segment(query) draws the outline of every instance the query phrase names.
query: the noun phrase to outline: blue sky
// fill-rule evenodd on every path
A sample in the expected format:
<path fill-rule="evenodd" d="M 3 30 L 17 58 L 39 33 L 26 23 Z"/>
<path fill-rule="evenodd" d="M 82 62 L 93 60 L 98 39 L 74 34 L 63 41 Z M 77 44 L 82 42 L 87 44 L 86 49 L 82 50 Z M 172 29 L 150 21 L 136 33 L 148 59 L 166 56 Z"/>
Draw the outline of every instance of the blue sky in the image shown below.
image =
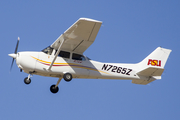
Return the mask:
<path fill-rule="evenodd" d="M 129 0 L 125 1 L 121 0 L 117 1 L 113 0 L 109 1 L 99 0 L 93 0 L 89 1 L 83 0 L 68 1 L 62 0 L 46 0 L 42 1 L 38 0 L 25 1 L 21 0 L 7 1 L 0 1 L 0 21 L 1 67 L 0 72 L 1 77 L 0 82 L 0 119 L 5 120 L 34 120 L 39 119 L 47 120 L 51 119 L 72 120 L 136 120 L 180 120 L 180 94 L 179 63 L 180 59 L 179 55 L 180 51 L 179 43 L 180 35 L 180 1 L 176 0 Z M 158 80 L 145 86 L 132 84 L 131 81 L 121 80 L 105 80 L 83 79 L 74 79 L 68 83 L 62 80 L 59 86 L 60 90 L 57 94 L 52 94 L 49 89 L 51 85 L 56 83 L 58 79 L 33 75 L 31 85 L 25 85 L 23 79 L 28 75 L 25 73 L 20 73 L 18 68 L 15 63 L 12 70 L 9 74 L 10 67 L 12 60 L 7 54 L 13 53 L 15 48 L 18 36 L 21 38 L 18 51 L 39 51 L 50 45 L 70 26 L 81 17 L 85 17 L 103 21 L 102 25 L 94 43 L 90 46 L 84 54 L 94 60 L 105 62 L 128 63 L 135 63 L 139 62 L 152 52 L 156 47 L 160 46 L 173 50 L 168 60 L 161 80 Z"/>

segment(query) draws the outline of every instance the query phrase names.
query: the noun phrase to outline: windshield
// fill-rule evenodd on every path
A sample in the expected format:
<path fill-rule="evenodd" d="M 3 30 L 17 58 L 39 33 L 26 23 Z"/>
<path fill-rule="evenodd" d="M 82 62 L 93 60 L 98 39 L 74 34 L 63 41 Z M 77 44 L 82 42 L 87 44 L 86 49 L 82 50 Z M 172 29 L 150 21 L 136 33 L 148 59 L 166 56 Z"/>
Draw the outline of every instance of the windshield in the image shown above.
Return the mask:
<path fill-rule="evenodd" d="M 53 48 L 49 46 L 47 47 L 41 51 L 49 55 L 51 55 L 53 50 Z"/>
<path fill-rule="evenodd" d="M 92 60 L 88 57 L 85 57 L 89 60 Z"/>

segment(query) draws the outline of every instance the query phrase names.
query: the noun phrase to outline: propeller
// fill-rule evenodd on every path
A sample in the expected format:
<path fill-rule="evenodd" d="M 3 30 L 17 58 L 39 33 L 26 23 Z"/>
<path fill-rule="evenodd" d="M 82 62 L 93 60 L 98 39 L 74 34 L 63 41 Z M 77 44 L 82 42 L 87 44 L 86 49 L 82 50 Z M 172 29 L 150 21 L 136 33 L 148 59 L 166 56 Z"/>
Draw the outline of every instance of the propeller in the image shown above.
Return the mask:
<path fill-rule="evenodd" d="M 16 45 L 15 52 L 12 54 L 7 54 L 13 58 L 11 65 L 10 71 L 11 71 L 14 61 L 14 59 L 16 59 L 18 47 L 20 38 L 18 36 L 18 40 Z"/>

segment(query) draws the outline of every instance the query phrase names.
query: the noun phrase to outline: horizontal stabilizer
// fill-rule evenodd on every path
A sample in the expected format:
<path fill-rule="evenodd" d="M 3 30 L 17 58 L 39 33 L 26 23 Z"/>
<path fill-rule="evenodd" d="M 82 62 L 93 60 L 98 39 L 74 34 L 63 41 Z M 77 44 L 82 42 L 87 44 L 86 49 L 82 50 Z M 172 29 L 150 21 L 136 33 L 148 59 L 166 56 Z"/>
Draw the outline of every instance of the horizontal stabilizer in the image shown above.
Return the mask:
<path fill-rule="evenodd" d="M 147 68 L 143 70 L 138 72 L 137 74 L 145 76 L 161 76 L 164 70 L 163 68 L 147 67 L 149 68 Z"/>
<path fill-rule="evenodd" d="M 148 83 L 155 81 L 153 80 L 140 80 L 136 79 L 138 80 L 132 80 L 132 83 L 136 84 L 145 85 L 150 84 Z"/>

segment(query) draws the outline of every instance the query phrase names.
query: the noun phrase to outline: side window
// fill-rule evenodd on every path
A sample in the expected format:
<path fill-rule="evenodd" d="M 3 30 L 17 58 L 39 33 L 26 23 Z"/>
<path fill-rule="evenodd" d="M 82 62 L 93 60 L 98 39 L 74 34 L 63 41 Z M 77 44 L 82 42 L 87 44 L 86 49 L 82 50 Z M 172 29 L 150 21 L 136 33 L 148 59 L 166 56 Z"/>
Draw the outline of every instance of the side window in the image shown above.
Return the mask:
<path fill-rule="evenodd" d="M 61 50 L 58 56 L 65 58 L 70 58 L 70 52 L 62 51 Z"/>
<path fill-rule="evenodd" d="M 45 53 L 47 53 L 45 54 L 51 55 L 53 50 L 53 48 L 51 48 L 50 46 L 46 48 L 41 51 Z"/>
<path fill-rule="evenodd" d="M 85 61 L 86 60 L 84 56 L 79 54 L 73 53 L 72 58 L 74 60 L 78 60 Z"/>

